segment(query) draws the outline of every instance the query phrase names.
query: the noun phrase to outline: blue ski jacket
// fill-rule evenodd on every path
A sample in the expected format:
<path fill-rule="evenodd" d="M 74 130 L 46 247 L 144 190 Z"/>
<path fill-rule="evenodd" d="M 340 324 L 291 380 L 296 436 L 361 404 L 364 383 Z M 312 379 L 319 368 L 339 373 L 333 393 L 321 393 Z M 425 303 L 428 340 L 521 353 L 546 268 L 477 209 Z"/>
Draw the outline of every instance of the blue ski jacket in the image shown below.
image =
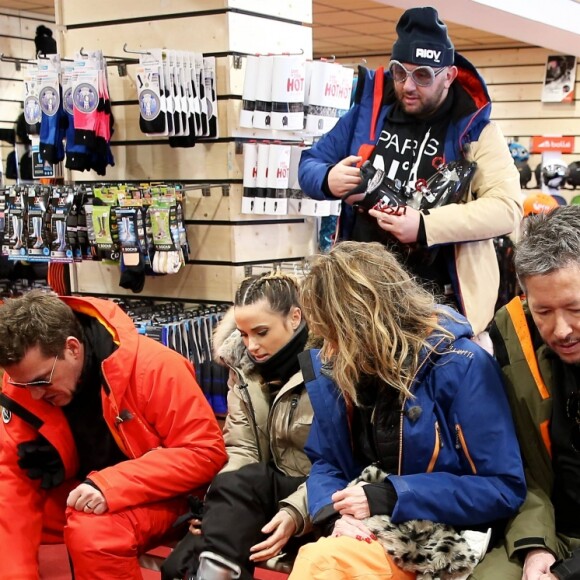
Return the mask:
<path fill-rule="evenodd" d="M 450 318 L 448 307 L 441 307 L 440 323 L 455 335 L 453 340 L 432 335 L 430 343 L 436 348 L 433 353 L 424 352 L 420 366 L 412 385 L 413 398 L 407 398 L 402 404 L 403 418 L 401 422 L 400 473 L 387 476 L 398 495 L 391 520 L 396 523 L 414 519 L 424 519 L 464 527 L 471 527 L 510 517 L 515 513 L 525 498 L 526 488 L 521 456 L 511 414 L 498 365 L 490 355 L 470 340 L 471 328 L 464 318 L 453 311 Z M 332 504 L 331 494 L 346 487 L 366 466 L 357 464 L 354 458 L 349 423 L 349 409 L 337 386 L 324 370 L 317 349 L 300 354 L 302 371 L 315 415 L 305 450 L 313 464 L 307 483 L 309 511 L 315 522 L 317 514 Z"/>

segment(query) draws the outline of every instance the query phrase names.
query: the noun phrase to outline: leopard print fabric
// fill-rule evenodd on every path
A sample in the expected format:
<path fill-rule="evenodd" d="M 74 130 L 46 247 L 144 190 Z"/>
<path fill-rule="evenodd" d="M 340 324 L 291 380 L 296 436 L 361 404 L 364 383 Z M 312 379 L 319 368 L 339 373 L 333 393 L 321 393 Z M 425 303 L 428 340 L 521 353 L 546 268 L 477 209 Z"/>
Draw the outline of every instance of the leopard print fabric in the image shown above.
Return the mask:
<path fill-rule="evenodd" d="M 374 515 L 363 521 L 398 567 L 417 574 L 417 580 L 456 580 L 469 576 L 479 561 L 477 556 L 464 537 L 451 526 L 424 520 L 411 520 L 394 525 L 388 515 Z M 382 482 L 388 475 L 379 468 L 372 465 L 363 470 L 360 476 L 351 482 L 349 486 L 355 485 L 361 482 L 373 483 Z"/>

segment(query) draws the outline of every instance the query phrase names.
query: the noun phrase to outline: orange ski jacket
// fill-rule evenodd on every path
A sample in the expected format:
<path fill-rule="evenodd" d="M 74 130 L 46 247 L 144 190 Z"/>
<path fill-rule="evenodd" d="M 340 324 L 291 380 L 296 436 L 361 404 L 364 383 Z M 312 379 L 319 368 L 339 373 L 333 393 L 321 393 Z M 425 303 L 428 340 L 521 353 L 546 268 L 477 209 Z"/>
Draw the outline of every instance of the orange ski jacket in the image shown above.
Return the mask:
<path fill-rule="evenodd" d="M 109 331 L 118 347 L 102 364 L 102 372 L 107 388 L 101 389 L 103 415 L 116 442 L 129 460 L 92 473 L 88 476 L 102 492 L 111 512 L 118 512 L 130 507 L 177 497 L 208 485 L 227 460 L 222 434 L 212 410 L 196 381 L 193 367 L 184 357 L 149 338 L 139 335 L 131 319 L 113 302 L 94 298 L 64 297 L 64 301 L 75 311 L 94 317 Z M 73 486 L 79 463 L 75 442 L 62 409 L 41 400 L 34 400 L 26 389 L 18 388 L 7 383 L 5 374 L 0 403 L 3 407 L 0 432 L 0 577 L 14 580 L 38 578 L 37 552 L 41 541 L 45 503 L 50 493 L 40 488 L 40 480 L 31 480 L 17 464 L 17 445 L 44 436 L 59 452 L 65 468 L 65 487 Z"/>

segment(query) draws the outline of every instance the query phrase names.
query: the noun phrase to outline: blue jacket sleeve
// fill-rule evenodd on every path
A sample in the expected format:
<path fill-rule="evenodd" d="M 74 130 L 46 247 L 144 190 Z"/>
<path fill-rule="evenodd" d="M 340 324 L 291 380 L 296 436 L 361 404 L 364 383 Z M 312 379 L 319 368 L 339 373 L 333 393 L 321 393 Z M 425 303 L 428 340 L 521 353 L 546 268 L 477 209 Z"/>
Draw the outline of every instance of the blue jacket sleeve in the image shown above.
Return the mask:
<path fill-rule="evenodd" d="M 389 477 L 399 496 L 391 518 L 395 523 L 417 518 L 444 522 L 452 525 L 469 527 L 512 516 L 525 499 L 526 489 L 522 461 L 511 414 L 498 365 L 490 356 L 479 348 L 463 356 L 469 361 L 458 364 L 436 364 L 431 372 L 446 374 L 437 382 L 436 400 L 450 402 L 439 406 L 446 409 L 447 432 L 455 435 L 455 445 L 467 473 L 460 475 L 448 472 L 419 473 Z"/>
<path fill-rule="evenodd" d="M 361 468 L 355 464 L 350 437 L 345 403 L 332 381 L 326 377 L 321 376 L 306 384 L 315 415 L 305 447 L 305 451 L 313 465 L 306 483 L 309 514 L 314 518 L 324 508 L 332 503 L 331 497 L 333 493 L 346 487 L 350 481 L 360 474 Z"/>
<path fill-rule="evenodd" d="M 335 198 L 326 196 L 322 189 L 324 179 L 329 169 L 343 159 L 349 156 L 352 144 L 353 133 L 359 106 L 355 105 L 339 120 L 333 129 L 323 136 L 309 149 L 302 152 L 299 168 L 299 184 L 304 193 L 311 198 L 322 200 Z"/>

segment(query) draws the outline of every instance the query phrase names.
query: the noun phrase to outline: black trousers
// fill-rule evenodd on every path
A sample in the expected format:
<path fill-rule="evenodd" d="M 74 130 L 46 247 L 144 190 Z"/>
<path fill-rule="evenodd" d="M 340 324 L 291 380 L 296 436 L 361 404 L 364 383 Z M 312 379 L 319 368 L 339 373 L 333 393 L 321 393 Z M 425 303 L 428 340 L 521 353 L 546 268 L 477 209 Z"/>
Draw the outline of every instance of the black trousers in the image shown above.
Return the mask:
<path fill-rule="evenodd" d="M 254 565 L 249 560 L 251 546 L 269 537 L 261 533 L 261 529 L 278 511 L 278 502 L 293 493 L 306 479 L 305 477 L 290 477 L 265 464 L 250 464 L 238 470 L 217 475 L 210 486 L 205 500 L 202 527 L 202 536 L 194 536 L 189 533 L 178 545 L 162 566 L 162 580 L 172 580 L 193 573 L 197 568 L 197 560 L 200 553 L 206 550 L 214 552 L 239 565 L 242 569 L 241 579 L 249 580 L 253 578 Z"/>

